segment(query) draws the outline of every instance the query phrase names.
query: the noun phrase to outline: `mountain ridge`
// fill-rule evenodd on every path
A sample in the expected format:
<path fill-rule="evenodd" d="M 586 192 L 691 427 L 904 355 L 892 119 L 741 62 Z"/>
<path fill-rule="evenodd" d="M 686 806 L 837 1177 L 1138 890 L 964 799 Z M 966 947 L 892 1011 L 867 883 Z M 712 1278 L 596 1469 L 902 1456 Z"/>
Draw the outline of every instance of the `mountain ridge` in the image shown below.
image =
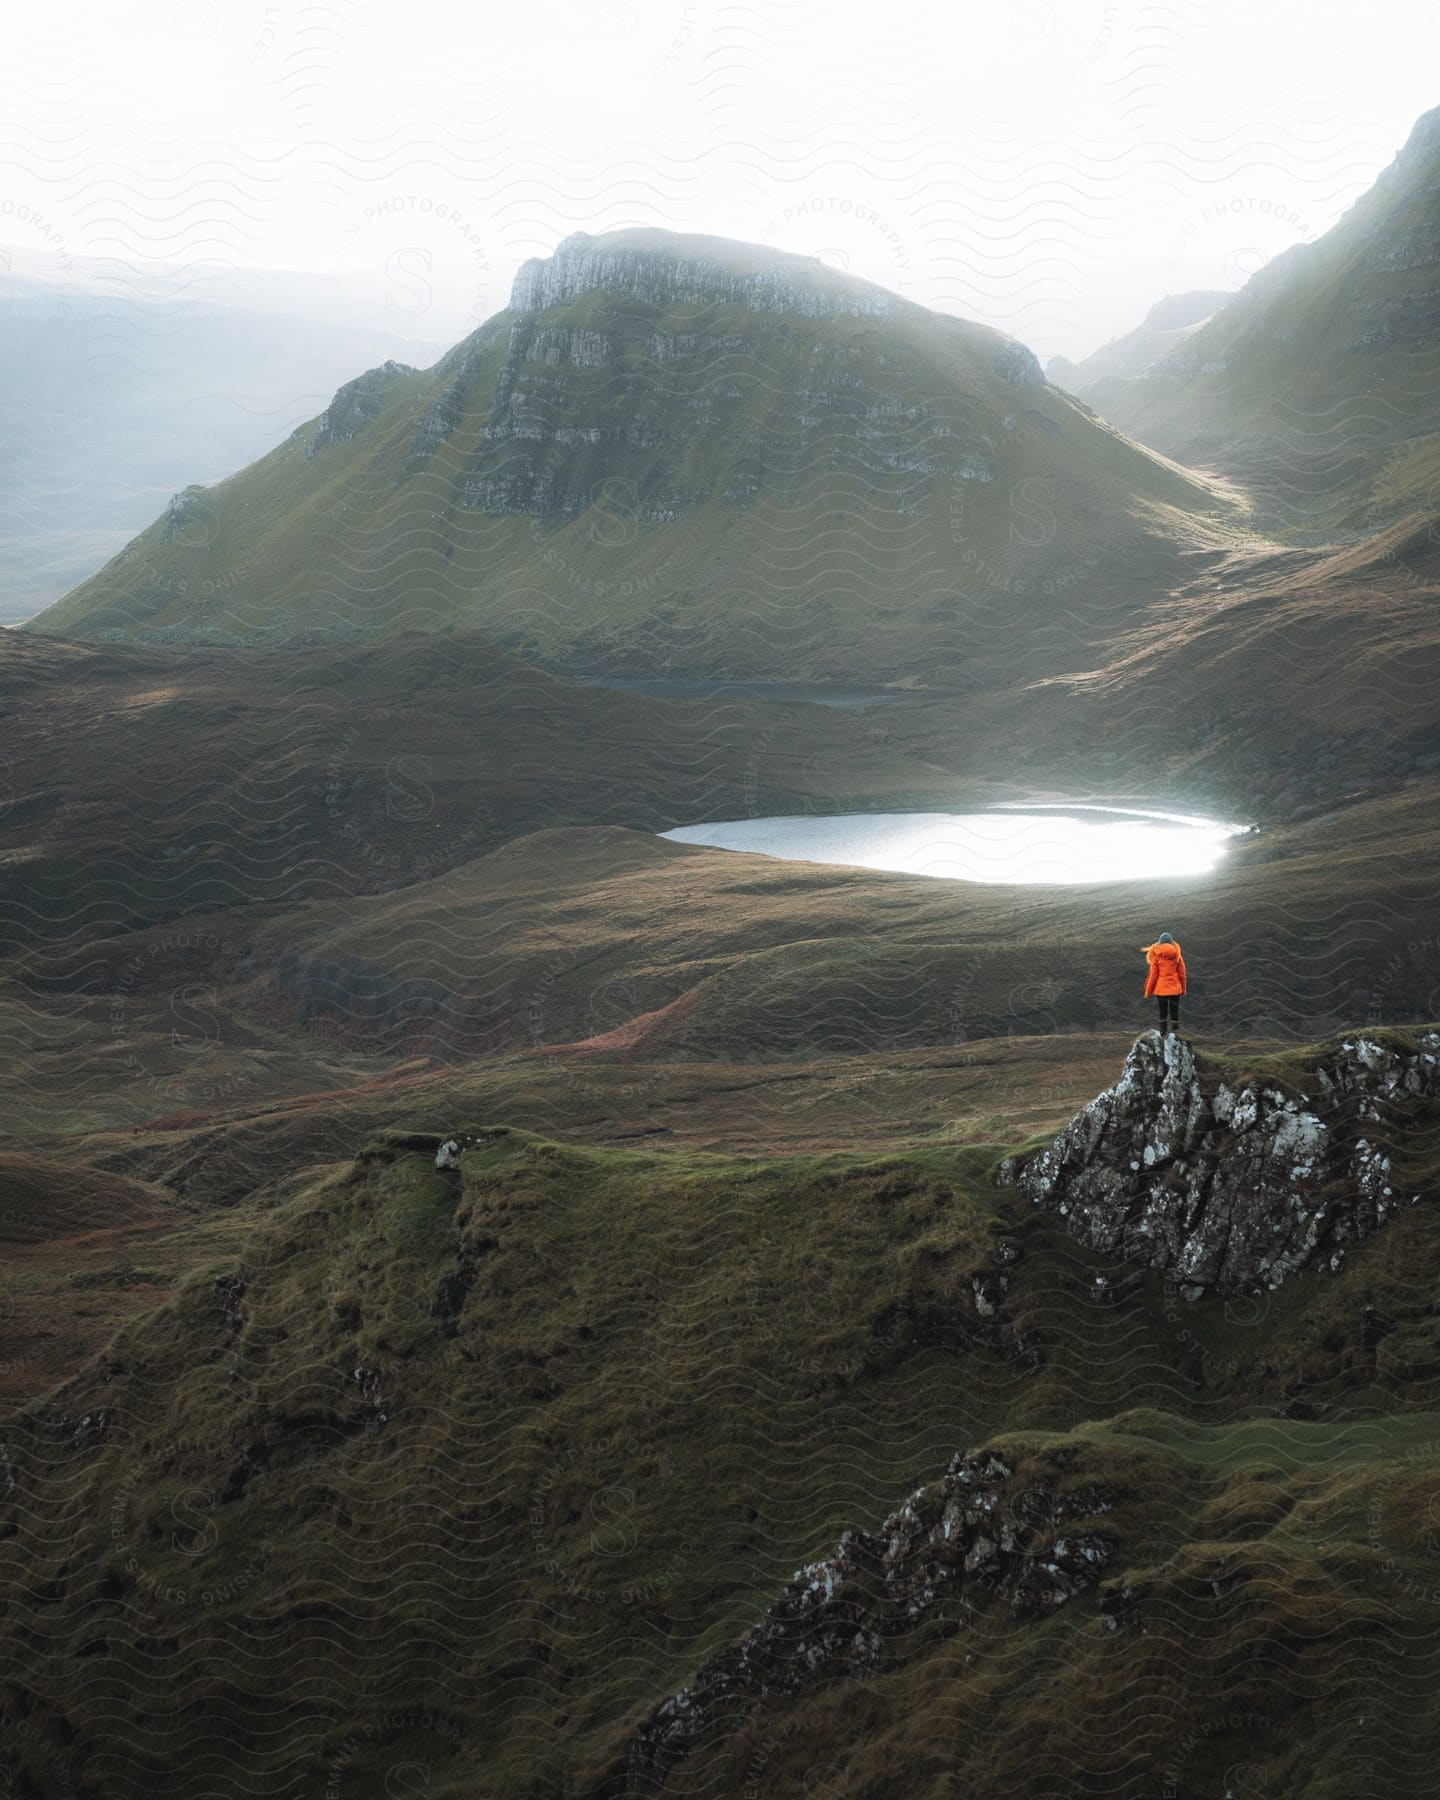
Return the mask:
<path fill-rule="evenodd" d="M 1087 397 L 1129 435 L 1188 465 L 1212 467 L 1247 484 L 1272 527 L 1322 533 L 1365 531 L 1389 523 L 1404 509 L 1433 504 L 1440 485 L 1440 434 L 1435 427 L 1440 384 L 1440 107 L 1419 118 L 1399 153 L 1327 233 L 1273 257 L 1226 306 L 1145 370 L 1088 385 Z"/>
<path fill-rule="evenodd" d="M 1096 405 L 1103 414 L 1107 380 L 1135 378 L 1177 346 L 1233 298 L 1232 292 L 1221 290 L 1190 290 L 1164 296 L 1152 306 L 1138 327 L 1109 342 L 1078 362 L 1060 356 L 1046 364 L 1046 378 Z"/>

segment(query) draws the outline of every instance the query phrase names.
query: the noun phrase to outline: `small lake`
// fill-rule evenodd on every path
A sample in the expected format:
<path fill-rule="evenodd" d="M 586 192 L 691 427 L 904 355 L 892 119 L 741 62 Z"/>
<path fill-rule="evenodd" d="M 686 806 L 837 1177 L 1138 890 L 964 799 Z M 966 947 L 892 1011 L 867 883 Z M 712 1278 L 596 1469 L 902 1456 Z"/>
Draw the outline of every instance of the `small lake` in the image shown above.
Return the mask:
<path fill-rule="evenodd" d="M 868 868 L 973 882 L 1068 885 L 1195 876 L 1213 870 L 1223 858 L 1227 841 L 1249 827 L 1173 814 L 1124 810 L 1079 803 L 1053 809 L 1008 807 L 970 814 L 909 813 L 863 814 L 822 817 L 774 817 L 683 827 L 660 834 L 672 841 L 754 853 L 787 860 Z"/>

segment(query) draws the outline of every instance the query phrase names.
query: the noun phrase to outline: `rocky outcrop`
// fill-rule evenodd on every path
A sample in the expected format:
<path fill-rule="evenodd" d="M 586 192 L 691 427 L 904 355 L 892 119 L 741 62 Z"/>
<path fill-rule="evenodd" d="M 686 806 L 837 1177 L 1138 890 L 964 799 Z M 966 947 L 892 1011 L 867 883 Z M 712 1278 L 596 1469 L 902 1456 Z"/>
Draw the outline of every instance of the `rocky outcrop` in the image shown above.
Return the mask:
<path fill-rule="evenodd" d="M 1345 348 L 1354 353 L 1370 353 L 1396 347 L 1420 351 L 1440 340 L 1440 289 L 1431 289 L 1353 301 L 1347 309 L 1351 315 L 1366 322 L 1366 328 L 1355 338 L 1346 343 Z"/>
<path fill-rule="evenodd" d="M 396 382 L 417 373 L 415 368 L 391 359 L 341 386 L 317 424 L 305 451 L 307 461 L 332 444 L 351 439 L 379 414 L 392 396 Z"/>
<path fill-rule="evenodd" d="M 563 240 L 550 258 L 532 258 L 522 265 L 514 280 L 510 301 L 511 311 L 537 312 L 597 289 L 655 305 L 720 303 L 759 311 L 790 312 L 813 318 L 841 315 L 883 318 L 893 313 L 893 298 L 882 289 L 837 275 L 816 258 L 776 256 L 772 265 L 751 270 L 734 269 L 715 259 L 639 247 L 597 247 L 597 239 L 580 231 Z"/>
<path fill-rule="evenodd" d="M 512 285 L 510 314 L 533 315 L 599 291 L 612 300 L 633 301 L 659 308 L 735 307 L 762 313 L 787 313 L 810 319 L 891 319 L 905 303 L 883 288 L 832 269 L 819 259 L 707 238 L 691 238 L 663 232 L 614 233 L 599 239 L 581 231 L 564 239 L 549 258 L 531 258 L 521 266 Z M 1042 367 L 1030 348 L 1000 332 L 971 326 L 972 342 L 994 373 L 1007 383 L 1023 386 L 1044 384 Z M 539 335 L 555 342 L 555 355 L 538 356 L 533 339 L 526 355 L 553 363 L 603 361 L 609 352 L 602 335 L 591 332 L 557 330 Z M 660 331 L 650 339 L 656 360 L 666 361 L 696 344 L 695 334 Z"/>
<path fill-rule="evenodd" d="M 999 336 L 991 349 L 989 360 L 991 368 L 1003 380 L 1011 385 L 1026 386 L 1044 383 L 1044 375 L 1040 364 L 1033 351 L 1017 340 Z"/>
<path fill-rule="evenodd" d="M 505 314 L 497 314 L 439 360 L 432 372 L 432 383 L 424 394 L 424 409 L 416 417 L 411 436 L 412 456 L 418 466 L 446 445 L 476 401 L 477 391 L 492 377 L 496 348 L 509 336 Z"/>
<path fill-rule="evenodd" d="M 1116 1539 L 1093 1524 L 1116 1504 L 1113 1492 L 1101 1481 L 1075 1482 L 1071 1468 L 1078 1451 L 1062 1445 L 1019 1473 L 993 1447 L 959 1453 L 938 1485 L 917 1490 L 874 1532 L 848 1530 L 828 1557 L 801 1568 L 749 1633 L 702 1664 L 692 1681 L 658 1706 L 633 1734 L 620 1764 L 596 1792 L 607 1800 L 651 1790 L 720 1721 L 733 1730 L 751 1704 L 770 1695 L 796 1696 L 826 1681 L 867 1679 L 883 1671 L 906 1634 L 937 1621 L 955 1631 L 981 1606 L 1005 1606 L 1016 1619 L 1042 1619 L 1094 1585 L 1112 1556 Z"/>
<path fill-rule="evenodd" d="M 171 497 L 161 523 L 159 541 L 163 544 L 183 542 L 198 546 L 206 543 L 213 532 L 214 514 L 203 484 L 192 484 Z"/>
<path fill-rule="evenodd" d="M 1039 1206 L 1061 1214 L 1075 1237 L 1098 1251 L 1163 1271 L 1180 1283 L 1186 1296 L 1267 1292 L 1301 1269 L 1339 1269 L 1347 1250 L 1423 1196 L 1403 1191 L 1392 1178 L 1390 1146 L 1404 1131 L 1407 1114 L 1440 1087 L 1440 1034 L 1430 1033 L 1413 1051 L 1356 1036 L 1315 1061 L 1298 1095 L 1262 1076 L 1237 1083 L 1199 1070 L 1188 1042 L 1151 1031 L 1133 1045 L 1119 1081 L 1092 1101 L 1045 1149 L 1001 1163 L 999 1178 Z"/>
<path fill-rule="evenodd" d="M 602 366 L 612 354 L 609 340 L 601 333 L 584 330 L 542 330 L 531 337 L 526 345 L 524 354 L 529 361 L 555 366 L 568 363 L 578 366 Z"/>

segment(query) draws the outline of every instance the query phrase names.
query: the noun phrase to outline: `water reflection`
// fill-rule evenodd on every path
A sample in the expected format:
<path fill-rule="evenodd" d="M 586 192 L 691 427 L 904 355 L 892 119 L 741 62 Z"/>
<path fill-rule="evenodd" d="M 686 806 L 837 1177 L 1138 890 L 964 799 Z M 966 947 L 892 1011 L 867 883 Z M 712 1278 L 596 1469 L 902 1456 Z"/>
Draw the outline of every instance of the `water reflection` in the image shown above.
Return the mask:
<path fill-rule="evenodd" d="M 1122 811 L 1078 804 L 1062 813 L 1008 808 L 969 814 L 905 813 L 763 818 L 683 827 L 661 834 L 673 841 L 762 854 L 783 859 L 863 867 L 975 882 L 1073 884 L 1189 876 L 1212 871 L 1224 856 L 1226 841 L 1246 827 L 1179 815 Z"/>

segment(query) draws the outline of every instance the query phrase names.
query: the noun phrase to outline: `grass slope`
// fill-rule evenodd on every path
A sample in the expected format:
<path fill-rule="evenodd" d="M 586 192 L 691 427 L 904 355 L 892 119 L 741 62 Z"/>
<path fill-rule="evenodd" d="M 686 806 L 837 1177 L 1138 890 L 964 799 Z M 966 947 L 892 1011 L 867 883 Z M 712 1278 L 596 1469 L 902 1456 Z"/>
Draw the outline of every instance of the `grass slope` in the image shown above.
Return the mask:
<path fill-rule="evenodd" d="M 1226 305 L 1233 295 L 1223 290 L 1194 290 L 1164 297 L 1152 307 L 1141 324 L 1076 363 L 1059 356 L 1047 364 L 1047 375 L 1055 384 L 1087 400 L 1091 398 L 1098 385 L 1105 379 L 1128 381 L 1142 375 Z"/>
<path fill-rule="evenodd" d="M 962 701 L 931 695 L 869 712 L 728 698 L 671 703 L 562 682 L 463 636 L 300 651 L 83 645 L 9 634 L 0 639 L 0 936 L 0 1049 L 4 1127 L 24 1136 L 216 1112 L 383 1079 L 393 1058 L 509 1053 L 623 1034 L 604 1054 L 705 1062 L 874 1053 L 1025 1032 L 1131 1027 L 1140 1015 L 1133 952 L 1165 914 L 1195 959 L 1192 1025 L 1270 1033 L 1435 1014 L 1424 944 L 1434 883 L 1433 550 L 1398 531 L 1381 544 L 1218 569 L 1184 621 L 1172 603 L 1095 674 Z M 1078 795 L 1260 819 L 1217 876 L 1185 882 L 1013 891 L 732 856 L 661 843 L 649 834 L 673 824 L 752 813 L 938 809 Z"/>
<path fill-rule="evenodd" d="M 1437 856 L 1433 778 L 1387 798 L 1243 841 L 1215 873 L 1183 879 L 1020 889 L 814 865 L 660 842 L 616 829 L 539 834 L 398 895 L 292 912 L 253 933 L 254 979 L 224 996 L 241 1013 L 305 1023 L 355 1047 L 446 1058 L 550 1044 L 577 1048 L 634 1024 L 624 1048 L 633 1058 L 749 1061 L 920 1048 L 1020 1032 L 1117 1030 L 1143 1017 L 1141 943 L 1164 922 L 1183 940 L 1193 970 L 1187 1017 L 1208 1032 L 1302 1032 L 1332 1023 L 1431 1016 L 1434 994 L 1423 945 Z"/>
<path fill-rule="evenodd" d="M 126 1325 L 106 1354 L 6 1429 L 10 1490 L 0 1522 L 0 1680 L 17 1791 L 195 1796 L 248 1789 L 381 1796 L 420 1762 L 434 1794 L 581 1794 L 608 1764 L 631 1722 L 746 1626 L 790 1571 L 940 1472 L 957 1447 L 989 1439 L 1115 1484 L 1117 1550 L 1105 1591 L 1134 1590 L 1110 1632 L 1093 1595 L 1038 1626 L 982 1608 L 960 1636 L 906 1641 L 872 1685 L 769 1707 L 707 1745 L 670 1790 L 804 1792 L 821 1768 L 837 1793 L 942 1793 L 947 1770 L 1037 1793 L 1069 1771 L 1081 1791 L 1139 1794 L 1207 1791 L 1242 1748 L 1285 1793 L 1327 1795 L 1365 1766 L 1409 1792 L 1435 1747 L 1428 1664 L 1436 1621 L 1428 1504 L 1436 1474 L 1438 1214 L 1418 1206 L 1355 1254 L 1340 1277 L 1301 1278 L 1261 1303 L 1181 1302 L 1146 1275 L 1108 1306 L 1093 1299 L 1099 1262 L 988 1179 L 996 1148 L 750 1159 L 583 1148 L 478 1123 L 459 1172 L 435 1169 L 436 1133 L 391 1132 L 262 1210 L 237 1255 L 184 1279 L 162 1312 Z M 1010 1287 L 993 1287 L 1001 1244 Z"/>
<path fill-rule="evenodd" d="M 804 810 L 909 791 L 919 798 L 956 785 L 876 735 L 866 721 L 837 709 L 749 705 L 685 706 L 555 680 L 474 639 L 416 635 L 386 646 L 327 648 L 301 652 L 81 646 L 0 633 L 0 879 L 15 902 L 0 926 L 0 944 L 25 945 L 136 927 L 188 913 L 374 891 L 438 872 L 527 829 L 613 820 L 660 830 L 718 808 Z"/>
<path fill-rule="evenodd" d="M 759 1065 L 652 1063 L 524 1054 L 439 1069 L 419 1059 L 358 1079 L 313 1047 L 309 1065 L 270 1058 L 251 1080 L 234 1079 L 219 1047 L 201 1070 L 184 1070 L 185 1053 L 171 1053 L 171 1069 L 152 1070 L 145 1045 L 130 1046 L 138 1071 L 113 1072 L 83 1105 L 45 1106 L 12 1091 L 0 1122 L 0 1173 L 7 1265 L 0 1333 L 0 1396 L 8 1407 L 36 1398 L 77 1369 L 134 1311 L 152 1306 L 182 1275 L 241 1239 L 258 1217 L 387 1126 L 423 1131 L 439 1117 L 499 1116 L 547 1137 L 599 1147 L 757 1154 L 885 1153 L 1015 1139 L 1057 1129 L 1110 1078 L 1129 1040 L 1071 1037 L 1006 1039 L 952 1049 Z"/>

